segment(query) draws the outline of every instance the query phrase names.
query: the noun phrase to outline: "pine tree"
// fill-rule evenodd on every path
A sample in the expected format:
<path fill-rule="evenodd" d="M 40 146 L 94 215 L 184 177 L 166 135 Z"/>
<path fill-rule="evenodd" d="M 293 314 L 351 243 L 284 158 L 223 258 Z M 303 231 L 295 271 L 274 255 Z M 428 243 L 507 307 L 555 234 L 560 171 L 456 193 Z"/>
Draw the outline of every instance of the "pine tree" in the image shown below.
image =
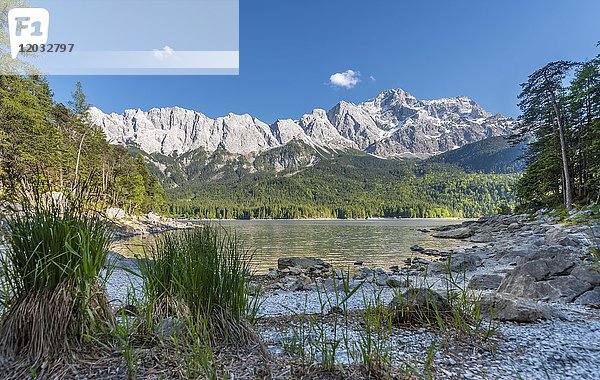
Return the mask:
<path fill-rule="evenodd" d="M 600 118 L 600 59 L 596 59 L 580 64 L 570 85 L 569 107 L 573 126 L 572 135 L 574 150 L 574 167 L 576 174 L 577 196 L 584 202 L 588 200 L 599 187 L 599 183 L 595 182 L 594 178 L 597 177 L 598 169 L 597 164 L 600 160 L 600 151 L 596 146 L 600 137 L 597 126 L 596 120 Z"/>
<path fill-rule="evenodd" d="M 556 61 L 548 64 L 530 75 L 527 82 L 522 84 L 522 91 L 519 96 L 519 106 L 522 112 L 521 120 L 522 124 L 521 134 L 534 133 L 539 140 L 545 140 L 538 152 L 534 152 L 529 170 L 533 169 L 537 166 L 535 161 L 540 158 L 541 153 L 549 147 L 554 136 L 558 137 L 560 153 L 561 175 L 561 186 L 560 190 L 562 194 L 564 207 L 569 210 L 572 206 L 573 200 L 571 170 L 569 160 L 566 131 L 567 125 L 565 106 L 567 100 L 566 91 L 562 82 L 576 63 L 566 61 Z"/>

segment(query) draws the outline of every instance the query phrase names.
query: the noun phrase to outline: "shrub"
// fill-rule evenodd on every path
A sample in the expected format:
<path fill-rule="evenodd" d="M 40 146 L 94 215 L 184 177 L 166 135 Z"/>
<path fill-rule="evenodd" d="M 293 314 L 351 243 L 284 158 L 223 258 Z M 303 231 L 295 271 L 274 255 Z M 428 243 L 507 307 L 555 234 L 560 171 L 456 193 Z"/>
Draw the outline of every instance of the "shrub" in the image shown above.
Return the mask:
<path fill-rule="evenodd" d="M 237 341 L 253 340 L 254 334 L 245 319 L 251 297 L 249 293 L 250 269 L 251 254 L 240 242 L 237 237 L 220 227 L 206 225 L 190 230 L 173 232 L 158 236 L 154 245 L 143 260 L 139 258 L 138 262 L 145 287 L 145 296 L 148 301 L 152 320 L 156 323 L 169 316 L 184 317 L 195 326 L 197 321 L 208 321 L 208 323 L 198 322 L 210 327 L 209 335 L 217 340 L 233 338 Z"/>
<path fill-rule="evenodd" d="M 7 240 L 8 250 L 0 260 L 4 273 L 4 314 L 0 322 L 0 346 L 14 354 L 24 354 L 35 359 L 61 351 L 85 336 L 95 334 L 113 319 L 100 280 L 100 273 L 106 263 L 108 250 L 112 237 L 110 229 L 104 221 L 90 214 L 63 196 L 44 201 L 40 196 L 35 202 L 23 201 L 19 211 L 8 218 L 9 235 Z"/>

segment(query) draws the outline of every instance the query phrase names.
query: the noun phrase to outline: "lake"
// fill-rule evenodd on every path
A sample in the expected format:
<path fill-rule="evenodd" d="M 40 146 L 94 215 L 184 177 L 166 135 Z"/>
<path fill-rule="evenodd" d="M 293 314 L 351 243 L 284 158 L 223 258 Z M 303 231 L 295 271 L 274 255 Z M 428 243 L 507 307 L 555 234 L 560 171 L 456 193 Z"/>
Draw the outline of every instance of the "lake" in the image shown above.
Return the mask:
<path fill-rule="evenodd" d="M 221 225 L 234 231 L 249 246 L 254 250 L 254 266 L 258 273 L 266 273 L 269 269 L 277 266 L 277 259 L 281 257 L 303 256 L 320 258 L 337 267 L 351 265 L 356 261 L 363 261 L 366 266 L 388 268 L 392 265 L 402 266 L 405 259 L 415 255 L 410 250 L 411 246 L 417 244 L 425 248 L 442 249 L 448 250 L 473 245 L 471 243 L 454 240 L 432 238 L 431 234 L 418 231 L 418 229 L 428 229 L 438 226 L 459 223 L 463 220 L 451 219 L 372 219 L 368 220 L 264 220 L 207 222 Z M 145 246 L 152 243 L 153 236 L 145 235 L 121 240 L 115 243 L 114 250 L 126 256 L 131 256 L 137 253 L 142 254 Z"/>

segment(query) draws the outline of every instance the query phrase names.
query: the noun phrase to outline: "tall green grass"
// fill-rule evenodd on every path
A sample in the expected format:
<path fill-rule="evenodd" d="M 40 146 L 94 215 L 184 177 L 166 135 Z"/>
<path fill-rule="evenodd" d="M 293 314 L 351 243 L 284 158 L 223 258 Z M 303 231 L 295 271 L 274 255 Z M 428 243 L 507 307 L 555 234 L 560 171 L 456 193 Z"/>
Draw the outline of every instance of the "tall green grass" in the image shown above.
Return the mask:
<path fill-rule="evenodd" d="M 58 353 L 72 343 L 106 326 L 105 322 L 112 319 L 105 294 L 103 290 L 100 276 L 105 264 L 112 236 L 110 228 L 103 220 L 91 214 L 77 202 L 71 202 L 65 195 L 57 198 L 38 196 L 33 199 L 26 198 L 19 207 L 20 211 L 13 213 L 8 219 L 9 236 L 7 240 L 8 250 L 0 260 L 4 275 L 3 283 L 4 298 L 2 306 L 4 311 L 0 324 L 0 347 L 16 354 L 24 354 L 36 359 L 46 355 Z"/>
<path fill-rule="evenodd" d="M 253 334 L 246 321 L 247 314 L 251 304 L 251 296 L 249 290 L 251 267 L 251 253 L 239 240 L 235 235 L 221 227 L 205 225 L 194 229 L 167 233 L 158 237 L 144 259 L 138 260 L 141 276 L 144 280 L 145 296 L 149 304 L 152 320 L 156 323 L 165 318 L 172 316 L 190 321 L 209 321 L 210 331 L 206 333 L 217 339 L 232 339 L 244 341 L 251 339 Z"/>

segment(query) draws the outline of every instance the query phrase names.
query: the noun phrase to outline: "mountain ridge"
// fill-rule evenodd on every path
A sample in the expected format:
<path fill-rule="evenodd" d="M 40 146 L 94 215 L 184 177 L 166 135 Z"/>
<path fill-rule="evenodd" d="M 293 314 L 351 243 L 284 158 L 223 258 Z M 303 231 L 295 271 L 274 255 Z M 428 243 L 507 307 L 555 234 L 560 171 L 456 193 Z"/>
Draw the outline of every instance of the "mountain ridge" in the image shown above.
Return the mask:
<path fill-rule="evenodd" d="M 269 124 L 247 113 L 240 115 L 232 113 L 213 119 L 200 112 L 177 107 L 153 108 L 148 111 L 136 110 L 126 110 L 121 114 L 114 113 L 106 114 L 94 107 L 89 110 L 92 121 L 103 129 L 110 143 L 138 148 L 147 153 L 159 153 L 166 156 L 179 155 L 201 148 L 211 155 L 220 148 L 237 155 L 256 155 L 277 147 L 284 146 L 294 139 L 299 140 L 315 148 L 330 150 L 356 149 L 382 158 L 403 157 L 426 158 L 490 137 L 510 134 L 516 121 L 498 114 L 492 115 L 470 98 L 463 96 L 430 100 L 419 100 L 402 89 L 385 90 L 374 98 L 358 104 L 340 101 L 328 111 L 318 108 L 302 116 L 297 120 L 281 119 Z"/>

